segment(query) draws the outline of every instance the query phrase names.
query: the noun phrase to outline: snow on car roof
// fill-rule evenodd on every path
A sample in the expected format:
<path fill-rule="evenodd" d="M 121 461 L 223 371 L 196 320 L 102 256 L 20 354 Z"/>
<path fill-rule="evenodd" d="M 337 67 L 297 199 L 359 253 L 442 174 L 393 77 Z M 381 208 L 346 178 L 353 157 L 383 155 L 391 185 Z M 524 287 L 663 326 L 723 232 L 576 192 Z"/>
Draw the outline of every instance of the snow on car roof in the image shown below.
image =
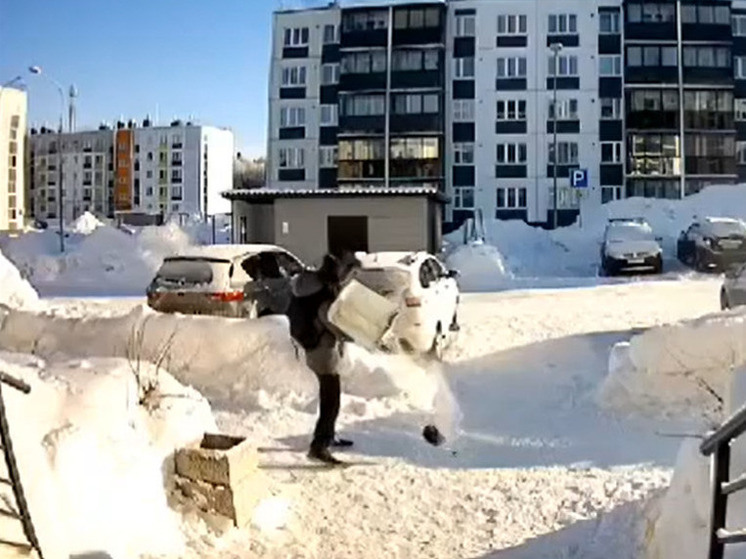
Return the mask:
<path fill-rule="evenodd" d="M 206 257 L 230 260 L 249 254 L 255 254 L 266 251 L 275 251 L 280 250 L 278 246 L 267 244 L 230 244 L 228 245 L 202 245 L 192 247 L 169 256 L 170 258 L 177 257 Z"/>

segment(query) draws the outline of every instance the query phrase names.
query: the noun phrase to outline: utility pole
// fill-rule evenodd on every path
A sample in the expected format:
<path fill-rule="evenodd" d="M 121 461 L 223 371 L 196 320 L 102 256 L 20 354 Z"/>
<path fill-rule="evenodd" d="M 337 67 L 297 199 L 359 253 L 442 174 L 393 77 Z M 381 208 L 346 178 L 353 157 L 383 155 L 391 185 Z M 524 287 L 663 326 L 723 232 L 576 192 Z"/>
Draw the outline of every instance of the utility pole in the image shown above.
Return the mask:
<path fill-rule="evenodd" d="M 559 54 L 563 47 L 562 43 L 552 43 L 549 48 L 553 53 L 553 122 L 553 145 L 552 149 L 553 189 L 553 229 L 557 229 L 558 225 L 558 197 L 557 174 L 557 166 L 558 162 L 557 151 L 557 120 L 558 122 L 557 114 L 558 110 L 557 103 L 557 83 L 559 72 L 558 60 Z"/>

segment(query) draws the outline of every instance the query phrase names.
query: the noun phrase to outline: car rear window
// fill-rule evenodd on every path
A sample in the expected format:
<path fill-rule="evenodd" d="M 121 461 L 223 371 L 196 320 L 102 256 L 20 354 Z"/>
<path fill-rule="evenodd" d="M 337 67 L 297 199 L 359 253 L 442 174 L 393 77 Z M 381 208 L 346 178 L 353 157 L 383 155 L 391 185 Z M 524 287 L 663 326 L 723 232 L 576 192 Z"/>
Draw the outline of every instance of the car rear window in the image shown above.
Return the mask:
<path fill-rule="evenodd" d="M 394 268 L 363 268 L 357 270 L 353 273 L 353 277 L 358 281 L 367 287 L 386 297 L 399 297 L 410 283 L 410 275 L 405 271 Z"/>
<path fill-rule="evenodd" d="M 734 236 L 746 236 L 746 226 L 740 222 L 713 222 L 709 224 L 709 228 L 714 237 L 723 238 Z"/>
<path fill-rule="evenodd" d="M 213 279 L 213 266 L 218 265 L 228 266 L 231 264 L 227 261 L 213 262 L 203 259 L 193 259 L 182 258 L 178 259 L 168 259 L 164 261 L 156 276 L 157 281 L 164 284 L 173 284 L 190 286 L 211 283 Z"/>
<path fill-rule="evenodd" d="M 653 240 L 654 236 L 651 230 L 647 227 L 629 224 L 631 225 L 616 225 L 610 228 L 608 235 L 608 239 L 611 241 L 642 241 Z"/>

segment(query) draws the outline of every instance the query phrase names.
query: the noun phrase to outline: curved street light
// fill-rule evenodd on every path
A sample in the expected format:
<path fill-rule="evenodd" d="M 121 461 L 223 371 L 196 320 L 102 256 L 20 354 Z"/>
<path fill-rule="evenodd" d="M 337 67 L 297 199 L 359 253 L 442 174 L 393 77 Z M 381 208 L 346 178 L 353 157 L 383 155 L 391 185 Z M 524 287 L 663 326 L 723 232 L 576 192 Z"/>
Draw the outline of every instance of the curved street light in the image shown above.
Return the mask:
<path fill-rule="evenodd" d="M 34 75 L 38 75 L 42 76 L 53 84 L 57 89 L 60 96 L 61 106 L 57 139 L 58 169 L 58 216 L 60 244 L 60 251 L 64 253 L 65 249 L 64 232 L 64 216 L 63 193 L 63 176 L 62 141 L 65 107 L 65 95 L 64 90 L 60 83 L 47 74 L 43 73 L 41 67 L 37 65 L 33 65 L 28 68 L 29 72 Z"/>

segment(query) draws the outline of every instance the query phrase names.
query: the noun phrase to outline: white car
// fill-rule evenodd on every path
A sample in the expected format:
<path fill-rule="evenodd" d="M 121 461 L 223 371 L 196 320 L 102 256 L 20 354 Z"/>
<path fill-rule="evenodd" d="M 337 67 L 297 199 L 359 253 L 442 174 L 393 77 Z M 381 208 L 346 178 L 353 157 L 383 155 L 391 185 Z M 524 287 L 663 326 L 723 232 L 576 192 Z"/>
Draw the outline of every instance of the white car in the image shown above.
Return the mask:
<path fill-rule="evenodd" d="M 362 265 L 352 276 L 362 284 L 400 305 L 400 310 L 391 327 L 391 335 L 401 349 L 409 353 L 430 355 L 440 360 L 453 332 L 458 331 L 458 307 L 460 295 L 456 280 L 457 272 L 446 269 L 436 257 L 426 252 L 381 252 L 356 254 Z"/>
<path fill-rule="evenodd" d="M 638 218 L 628 219 L 611 219 L 607 225 L 601 247 L 601 266 L 605 275 L 615 275 L 623 271 L 644 270 L 661 273 L 663 268 L 662 255 L 662 249 L 651 227 L 644 219 Z"/>

